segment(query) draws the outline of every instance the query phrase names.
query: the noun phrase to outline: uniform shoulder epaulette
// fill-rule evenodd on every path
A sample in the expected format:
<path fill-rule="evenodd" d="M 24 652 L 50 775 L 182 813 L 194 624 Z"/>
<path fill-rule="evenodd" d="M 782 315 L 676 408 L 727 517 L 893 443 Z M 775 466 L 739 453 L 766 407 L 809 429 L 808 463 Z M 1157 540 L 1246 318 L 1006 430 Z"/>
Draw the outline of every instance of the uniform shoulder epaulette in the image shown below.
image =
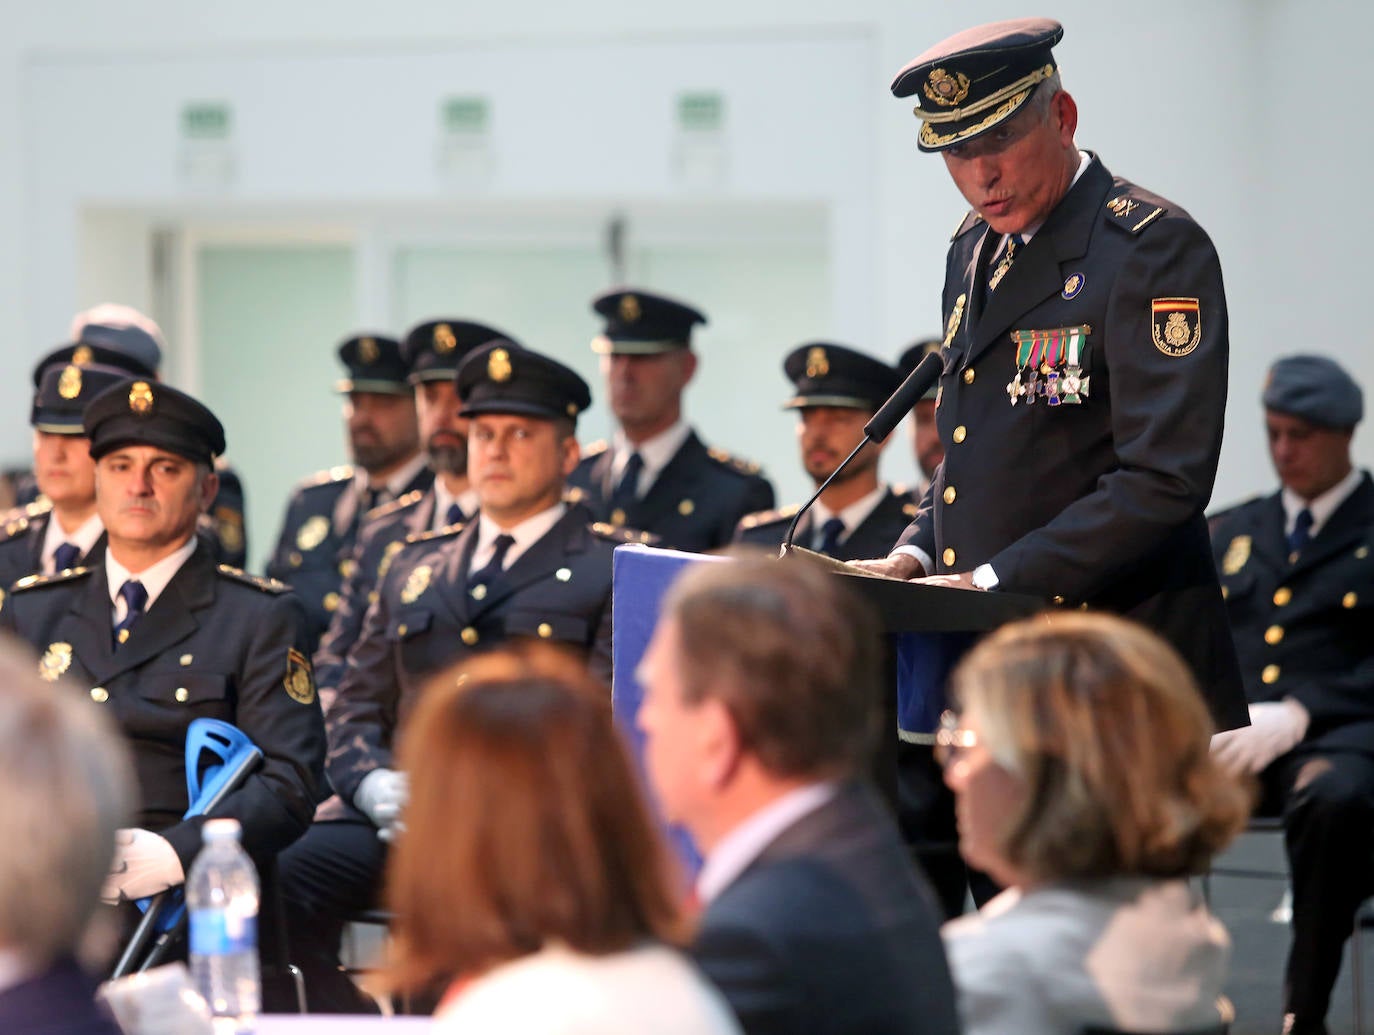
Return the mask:
<path fill-rule="evenodd" d="M 435 529 L 411 533 L 405 537 L 404 543 L 410 544 L 426 542 L 455 535 L 461 532 L 465 526 L 465 522 L 459 522 L 454 524 Z"/>
<path fill-rule="evenodd" d="M 1246 499 L 1230 504 L 1207 514 L 1206 519 L 1210 527 L 1214 528 L 1217 524 L 1241 511 L 1267 499 L 1265 495 L 1256 495 Z"/>
<path fill-rule="evenodd" d="M 1106 222 L 1132 234 L 1138 234 L 1168 212 L 1167 206 L 1159 203 L 1161 199 L 1143 195 L 1129 187 L 1123 188 L 1118 185 L 1111 192 L 1105 204 Z"/>
<path fill-rule="evenodd" d="M 971 210 L 960 219 L 950 238 L 951 241 L 955 240 L 962 236 L 970 230 L 983 223 L 983 217 L 975 210 Z"/>
<path fill-rule="evenodd" d="M 303 479 L 299 484 L 300 488 L 311 488 L 352 479 L 355 473 L 353 465 L 340 465 L 319 471 L 314 474 Z"/>
<path fill-rule="evenodd" d="M 598 537 L 611 542 L 650 545 L 656 545 L 662 538 L 649 532 L 622 526 L 618 526 L 603 522 L 598 522 L 589 526 L 592 533 Z"/>
<path fill-rule="evenodd" d="M 587 460 L 599 456 L 609 448 L 609 444 L 606 439 L 601 439 L 581 447 L 581 460 Z"/>
<path fill-rule="evenodd" d="M 290 591 L 291 587 L 285 583 L 269 577 L 252 574 L 233 566 L 225 564 L 217 565 L 218 574 L 268 593 L 278 594 Z"/>
<path fill-rule="evenodd" d="M 721 466 L 734 471 L 742 475 L 755 476 L 760 473 L 761 468 L 758 463 L 741 458 L 735 457 L 727 451 L 717 447 L 713 447 L 707 450 L 709 457 Z"/>
<path fill-rule="evenodd" d="M 740 521 L 740 527 L 747 530 L 776 523 L 790 519 L 796 515 L 800 509 L 799 503 L 778 508 L 746 514 Z"/>
<path fill-rule="evenodd" d="M 380 504 L 365 513 L 365 520 L 370 521 L 377 518 L 393 515 L 398 512 L 418 505 L 425 495 L 424 491 L 417 489 L 404 494 L 393 500 Z"/>
<path fill-rule="evenodd" d="M 16 506 L 0 515 L 0 540 L 13 537 L 26 531 L 31 521 L 52 511 L 52 501 L 45 497 L 39 499 L 26 505 Z"/>
<path fill-rule="evenodd" d="M 91 571 L 89 567 L 81 566 L 71 569 L 67 569 L 51 574 L 35 574 L 23 577 L 15 582 L 12 588 L 12 592 L 17 592 L 61 583 L 88 575 Z"/>

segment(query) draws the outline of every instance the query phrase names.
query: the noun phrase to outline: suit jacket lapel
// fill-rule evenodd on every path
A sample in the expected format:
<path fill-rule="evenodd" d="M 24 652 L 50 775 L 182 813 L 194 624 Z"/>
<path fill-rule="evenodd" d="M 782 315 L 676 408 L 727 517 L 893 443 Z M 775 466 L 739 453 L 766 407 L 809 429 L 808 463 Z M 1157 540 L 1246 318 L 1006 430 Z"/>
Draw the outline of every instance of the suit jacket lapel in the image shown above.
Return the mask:
<path fill-rule="evenodd" d="M 479 523 L 479 519 L 474 517 L 465 526 L 456 539 L 456 549 L 449 552 L 442 571 L 435 573 L 435 594 L 446 608 L 458 618 L 462 625 L 468 624 L 475 603 L 470 598 L 467 587 L 471 558 L 476 546 Z"/>
<path fill-rule="evenodd" d="M 991 292 L 974 328 L 969 361 L 973 360 L 1012 329 L 1018 319 L 1063 288 L 1062 265 L 1085 255 L 1094 228 L 1100 221 L 1101 209 L 1112 184 L 1112 176 L 1094 156 L 1084 174 L 1055 209 L 1013 264 L 996 290 Z"/>
<path fill-rule="evenodd" d="M 193 633 L 200 626 L 194 612 L 213 603 L 215 594 L 213 560 L 203 544 L 188 558 L 153 604 L 134 626 L 129 640 L 111 654 L 108 679 L 133 669 L 164 652 Z"/>
<path fill-rule="evenodd" d="M 1319 564 L 1334 554 L 1340 552 L 1365 536 L 1370 523 L 1370 512 L 1374 507 L 1374 484 L 1367 473 L 1355 490 L 1337 509 L 1330 517 L 1325 525 L 1300 553 L 1292 568 L 1294 574 Z"/>
<path fill-rule="evenodd" d="M 696 481 L 694 472 L 702 466 L 698 461 L 705 458 L 706 448 L 692 430 L 683 444 L 665 467 L 661 470 L 648 491 L 631 513 L 628 523 L 635 527 L 646 528 L 655 523 L 658 517 L 674 511 L 679 501 L 684 498 L 691 498 Z"/>

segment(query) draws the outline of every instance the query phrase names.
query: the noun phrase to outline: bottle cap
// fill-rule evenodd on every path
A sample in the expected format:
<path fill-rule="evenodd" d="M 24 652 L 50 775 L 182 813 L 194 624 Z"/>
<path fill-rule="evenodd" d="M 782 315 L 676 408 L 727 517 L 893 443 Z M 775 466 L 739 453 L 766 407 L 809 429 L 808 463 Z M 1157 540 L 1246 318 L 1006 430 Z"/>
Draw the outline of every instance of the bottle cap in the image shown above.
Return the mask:
<path fill-rule="evenodd" d="M 203 842 L 231 840 L 238 841 L 241 835 L 241 828 L 238 820 L 230 818 L 221 818 L 206 821 L 202 829 Z"/>

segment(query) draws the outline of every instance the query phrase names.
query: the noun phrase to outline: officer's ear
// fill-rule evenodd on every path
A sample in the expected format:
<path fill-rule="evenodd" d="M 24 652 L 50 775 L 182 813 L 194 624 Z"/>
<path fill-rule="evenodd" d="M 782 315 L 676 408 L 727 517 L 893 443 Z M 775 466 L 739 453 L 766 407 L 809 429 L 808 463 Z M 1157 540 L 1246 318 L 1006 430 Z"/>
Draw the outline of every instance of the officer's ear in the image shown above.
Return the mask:
<path fill-rule="evenodd" d="M 212 467 L 198 463 L 197 467 L 200 478 L 200 512 L 208 513 L 218 492 L 219 486 L 219 477 Z"/>

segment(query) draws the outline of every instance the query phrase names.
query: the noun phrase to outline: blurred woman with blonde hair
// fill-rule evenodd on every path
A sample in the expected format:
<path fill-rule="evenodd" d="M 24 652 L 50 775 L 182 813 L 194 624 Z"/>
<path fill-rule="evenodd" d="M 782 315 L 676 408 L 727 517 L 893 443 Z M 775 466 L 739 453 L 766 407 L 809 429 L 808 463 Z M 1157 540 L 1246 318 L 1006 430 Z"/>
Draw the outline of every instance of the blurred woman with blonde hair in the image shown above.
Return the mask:
<path fill-rule="evenodd" d="M 669 864 L 612 716 L 608 691 L 579 665 L 549 651 L 486 654 L 438 676 L 422 695 L 400 749 L 412 790 L 404 827 L 389 867 L 386 897 L 397 918 L 391 986 L 406 992 L 447 991 L 436 1015 L 437 1031 L 506 1031 L 607 1035 L 653 1031 L 659 1035 L 730 1035 L 739 1031 L 723 1000 L 676 948 L 686 933 Z"/>
<path fill-rule="evenodd" d="M 976 914 L 947 923 L 944 933 L 967 1035 L 1030 1035 L 1079 1031 L 1088 1026 L 1163 1032 L 1218 1031 L 1228 1005 L 1219 997 L 1229 961 L 1229 938 L 1185 878 L 1205 871 L 1211 858 L 1244 826 L 1250 807 L 1249 788 L 1216 766 L 1209 754 L 1211 720 L 1186 666 L 1170 647 L 1142 626 L 1101 614 L 1055 613 L 1007 625 L 975 647 L 955 671 L 950 691 L 961 712 L 948 715 L 936 742 L 948 785 L 955 792 L 961 854 L 1007 889 Z"/>

